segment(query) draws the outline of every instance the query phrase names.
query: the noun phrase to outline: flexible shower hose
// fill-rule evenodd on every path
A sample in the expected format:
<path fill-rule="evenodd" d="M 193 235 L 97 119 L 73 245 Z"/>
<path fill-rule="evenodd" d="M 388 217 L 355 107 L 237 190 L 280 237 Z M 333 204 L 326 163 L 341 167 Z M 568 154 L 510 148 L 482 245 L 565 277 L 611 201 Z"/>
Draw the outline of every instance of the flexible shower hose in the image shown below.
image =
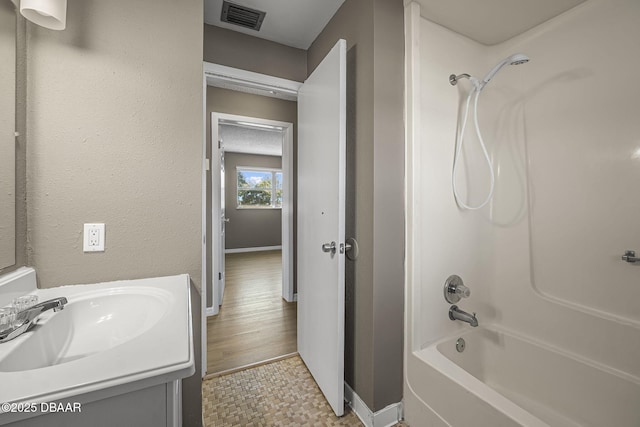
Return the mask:
<path fill-rule="evenodd" d="M 472 78 L 474 88 L 470 92 L 467 98 L 466 103 L 461 130 L 456 141 L 456 147 L 453 166 L 452 177 L 452 186 L 455 200 L 458 205 L 463 208 L 469 210 L 478 210 L 485 206 L 491 199 L 494 192 L 495 182 L 493 166 L 481 134 L 478 122 L 478 101 L 481 88 L 477 80 Z M 479 206 L 470 206 L 463 202 L 462 198 L 459 196 L 456 185 L 456 174 L 458 159 L 464 143 L 464 136 L 468 117 L 470 102 L 472 97 L 474 97 L 474 123 L 480 146 L 482 150 L 488 166 L 490 174 L 490 190 L 485 200 Z"/>

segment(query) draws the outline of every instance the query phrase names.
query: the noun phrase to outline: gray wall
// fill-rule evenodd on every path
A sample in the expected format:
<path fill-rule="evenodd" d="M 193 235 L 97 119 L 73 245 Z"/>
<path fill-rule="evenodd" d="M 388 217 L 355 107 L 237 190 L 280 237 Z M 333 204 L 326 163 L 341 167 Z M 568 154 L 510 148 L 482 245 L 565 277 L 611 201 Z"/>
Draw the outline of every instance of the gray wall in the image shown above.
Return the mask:
<path fill-rule="evenodd" d="M 404 186 L 403 67 L 404 37 L 402 0 L 347 0 L 308 50 L 308 69 L 310 74 L 339 38 L 347 39 L 347 104 L 347 236 L 355 236 L 360 246 L 360 255 L 355 263 L 347 262 L 346 304 L 345 379 L 371 409 L 376 411 L 402 399 L 402 375 L 404 264 Z"/>
<path fill-rule="evenodd" d="M 199 289 L 201 273 L 202 64 L 202 2 L 179 3 L 169 0 L 112 1 L 88 0 L 69 0 L 66 31 L 51 31 L 27 24 L 27 184 L 28 262 L 38 270 L 39 286 L 46 288 L 61 285 L 190 273 L 193 287 L 195 354 L 200 357 Z M 185 426 L 201 425 L 200 363 L 196 362 L 196 375 L 184 383 Z M 106 252 L 86 254 L 82 252 L 82 234 L 84 222 L 106 222 Z"/>
<path fill-rule="evenodd" d="M 306 62 L 306 51 L 215 26 L 204 24 L 204 61 L 226 65 L 232 67 L 302 82 L 307 77 Z"/>
<path fill-rule="evenodd" d="M 282 241 L 282 213 L 281 209 L 237 209 L 237 189 L 236 166 L 247 166 L 280 169 L 282 164 L 282 157 L 273 156 L 225 152 L 225 192 L 226 216 L 230 221 L 226 224 L 226 249 L 249 248 L 281 245 Z"/>
<path fill-rule="evenodd" d="M 374 0 L 374 191 L 373 195 L 374 263 L 373 273 L 374 281 L 374 346 L 375 410 L 381 409 L 391 402 L 402 400 L 404 308 L 404 261 L 405 257 L 404 190 L 404 77 L 404 9 L 402 0 Z"/>

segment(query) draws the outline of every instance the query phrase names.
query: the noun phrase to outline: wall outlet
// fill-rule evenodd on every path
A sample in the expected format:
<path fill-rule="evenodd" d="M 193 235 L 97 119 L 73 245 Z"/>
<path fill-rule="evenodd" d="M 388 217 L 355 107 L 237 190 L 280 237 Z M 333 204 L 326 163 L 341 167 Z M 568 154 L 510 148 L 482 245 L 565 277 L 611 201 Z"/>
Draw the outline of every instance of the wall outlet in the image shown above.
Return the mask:
<path fill-rule="evenodd" d="M 105 250 L 105 223 L 89 223 L 84 225 L 83 246 L 84 252 L 100 252 Z"/>

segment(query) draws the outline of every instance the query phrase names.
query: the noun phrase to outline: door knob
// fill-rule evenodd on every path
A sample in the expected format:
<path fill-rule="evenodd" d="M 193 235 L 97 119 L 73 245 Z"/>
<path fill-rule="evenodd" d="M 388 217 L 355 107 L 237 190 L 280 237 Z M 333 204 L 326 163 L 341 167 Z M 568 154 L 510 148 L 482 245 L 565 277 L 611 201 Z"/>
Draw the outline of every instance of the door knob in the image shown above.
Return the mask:
<path fill-rule="evenodd" d="M 324 243 L 322 246 L 322 251 L 328 253 L 335 254 L 336 250 L 336 243 L 337 242 L 333 241 L 330 243 Z"/>

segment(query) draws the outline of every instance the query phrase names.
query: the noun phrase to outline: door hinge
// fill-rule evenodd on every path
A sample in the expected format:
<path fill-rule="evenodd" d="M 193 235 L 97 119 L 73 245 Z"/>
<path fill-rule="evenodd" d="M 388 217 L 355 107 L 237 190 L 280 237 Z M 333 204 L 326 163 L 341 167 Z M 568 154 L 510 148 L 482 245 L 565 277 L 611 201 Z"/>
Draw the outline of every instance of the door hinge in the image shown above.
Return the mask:
<path fill-rule="evenodd" d="M 219 279 L 217 280 L 222 280 L 222 274 L 223 273 L 219 272 Z"/>

